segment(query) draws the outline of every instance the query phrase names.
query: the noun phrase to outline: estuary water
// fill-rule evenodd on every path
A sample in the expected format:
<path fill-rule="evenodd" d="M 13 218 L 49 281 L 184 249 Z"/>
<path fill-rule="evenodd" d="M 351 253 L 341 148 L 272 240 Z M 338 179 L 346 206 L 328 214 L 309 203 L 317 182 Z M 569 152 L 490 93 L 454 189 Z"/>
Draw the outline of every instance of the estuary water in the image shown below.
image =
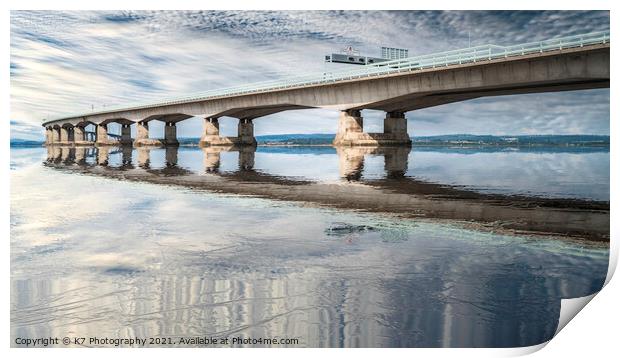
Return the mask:
<path fill-rule="evenodd" d="M 360 149 L 337 150 L 331 147 L 260 147 L 256 150 L 220 150 L 185 147 L 160 149 L 82 148 L 15 148 L 11 150 L 11 345 L 24 338 L 83 337 L 87 340 L 68 346 L 110 346 L 89 338 L 161 338 L 153 344 L 183 346 L 192 337 L 230 338 L 230 342 L 216 346 L 365 347 L 510 347 L 534 345 L 550 339 L 557 328 L 561 299 L 589 295 L 601 289 L 607 272 L 608 246 L 604 239 L 609 229 L 609 153 L 607 148 L 538 148 L 534 149 L 420 148 L 381 151 Z M 262 339 L 262 344 L 232 343 L 238 338 Z M 558 228 L 576 226 L 564 233 Z"/>

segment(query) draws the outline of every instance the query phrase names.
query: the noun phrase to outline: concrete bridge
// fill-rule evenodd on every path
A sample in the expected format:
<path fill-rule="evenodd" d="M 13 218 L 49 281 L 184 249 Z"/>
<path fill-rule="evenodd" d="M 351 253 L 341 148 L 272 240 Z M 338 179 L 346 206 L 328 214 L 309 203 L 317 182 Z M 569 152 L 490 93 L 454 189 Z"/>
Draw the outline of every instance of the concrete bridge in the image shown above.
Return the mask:
<path fill-rule="evenodd" d="M 102 111 L 74 114 L 43 120 L 47 145 L 94 145 L 175 146 L 179 144 L 176 134 L 176 124 L 191 117 L 201 117 L 205 120 L 200 142 L 200 146 L 256 145 L 253 124 L 254 120 L 282 111 L 315 108 L 326 108 L 340 111 L 338 131 L 333 145 L 341 146 L 411 145 L 405 113 L 419 109 L 488 96 L 604 88 L 610 86 L 610 38 L 608 32 L 598 32 L 510 46 L 488 45 L 373 64 L 346 71 L 300 76 L 277 81 L 270 81 L 143 104 L 109 107 Z M 385 114 L 383 133 L 368 133 L 364 131 L 361 113 L 365 109 L 383 110 Z M 225 116 L 239 118 L 238 135 L 234 137 L 221 137 L 219 131 L 219 118 Z M 155 120 L 165 122 L 164 140 L 149 138 L 149 122 Z M 114 139 L 107 133 L 109 123 L 121 124 L 121 135 Z M 96 134 L 94 142 L 85 135 L 85 128 L 90 124 L 94 125 Z M 131 125 L 136 125 L 136 139 L 131 138 Z"/>

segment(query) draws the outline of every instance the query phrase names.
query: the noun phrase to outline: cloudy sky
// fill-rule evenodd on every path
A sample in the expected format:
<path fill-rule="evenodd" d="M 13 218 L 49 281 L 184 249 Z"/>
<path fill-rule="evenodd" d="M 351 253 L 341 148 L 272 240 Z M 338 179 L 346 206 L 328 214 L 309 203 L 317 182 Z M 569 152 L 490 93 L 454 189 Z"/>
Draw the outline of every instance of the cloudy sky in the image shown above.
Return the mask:
<path fill-rule="evenodd" d="M 347 65 L 325 64 L 322 56 L 352 45 L 364 54 L 378 56 L 380 46 L 407 47 L 412 55 L 430 53 L 467 47 L 470 32 L 472 45 L 492 44 L 505 45 L 609 29 L 609 12 L 552 11 L 480 12 L 469 11 L 447 12 L 410 11 L 327 11 L 293 12 L 272 11 L 248 12 L 199 11 L 183 12 L 86 11 L 70 12 L 40 11 L 11 11 L 11 138 L 43 139 L 40 119 L 65 113 L 88 111 L 105 106 L 170 97 L 282 77 L 300 72 L 338 70 Z M 609 89 L 485 98 L 426 109 L 407 113 L 411 135 L 426 135 L 462 133 L 485 134 L 609 134 Z M 338 114 L 330 110 L 312 109 L 275 114 L 255 121 L 255 134 L 312 133 L 335 133 Z M 179 123 L 179 136 L 200 136 L 201 119 L 195 118 Z M 381 131 L 383 113 L 364 110 L 365 126 L 368 131 Z M 222 134 L 235 136 L 236 120 L 222 120 Z M 153 125 L 153 137 L 163 136 L 163 126 Z"/>

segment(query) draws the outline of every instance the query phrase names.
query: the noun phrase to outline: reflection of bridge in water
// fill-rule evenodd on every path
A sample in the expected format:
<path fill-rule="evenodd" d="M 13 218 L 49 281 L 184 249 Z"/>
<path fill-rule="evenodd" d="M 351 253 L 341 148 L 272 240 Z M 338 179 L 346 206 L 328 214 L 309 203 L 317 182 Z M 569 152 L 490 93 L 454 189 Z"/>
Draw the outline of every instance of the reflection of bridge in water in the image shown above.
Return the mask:
<path fill-rule="evenodd" d="M 276 200 L 311 203 L 332 207 L 395 214 L 407 217 L 455 220 L 482 229 L 559 235 L 605 241 L 609 240 L 609 203 L 575 199 L 563 199 L 483 193 L 463 188 L 428 182 L 405 176 L 408 168 L 408 156 L 411 149 L 406 147 L 340 147 L 335 149 L 338 156 L 340 183 L 324 182 L 303 178 L 277 175 L 255 168 L 256 147 L 211 147 L 199 148 L 203 155 L 201 169 L 190 170 L 183 163 L 179 166 L 179 147 L 161 149 L 121 147 L 69 147 L 49 146 L 46 165 L 64 171 L 72 171 L 111 178 L 185 187 L 214 192 L 252 196 Z M 384 160 L 384 176 L 380 178 L 365 178 L 363 174 L 366 156 L 382 156 Z M 153 165 L 151 157 L 152 151 L 165 151 L 164 163 Z M 224 152 L 238 152 L 236 169 L 230 171 L 230 156 L 222 157 Z M 120 155 L 120 160 L 110 160 L 111 155 Z M 355 181 L 357 185 L 345 185 Z"/>
<path fill-rule="evenodd" d="M 159 172 L 171 174 L 184 175 L 192 173 L 178 164 L 179 147 L 165 147 L 164 168 L 151 168 L 151 150 L 158 150 L 147 147 L 111 147 L 107 146 L 95 147 L 50 147 L 47 148 L 47 163 L 84 166 L 100 166 L 112 169 L 126 170 L 140 168 L 154 172 Z M 407 170 L 410 147 L 341 147 L 336 149 L 339 159 L 339 171 L 340 177 L 349 181 L 356 181 L 361 180 L 364 164 L 365 156 L 383 156 L 385 163 L 384 170 L 388 178 L 395 178 L 404 177 Z M 205 173 L 218 173 L 223 176 L 232 177 L 240 173 L 254 172 L 253 179 L 268 178 L 275 180 L 276 176 L 266 173 L 254 171 L 256 147 L 241 146 L 223 147 L 204 147 L 199 149 L 203 152 L 203 167 Z M 221 156 L 222 152 L 238 152 L 238 170 L 232 172 L 219 172 L 222 160 Z M 121 159 L 118 165 L 110 165 L 110 156 L 121 154 Z M 137 156 L 134 161 L 134 151 Z M 91 157 L 91 161 L 86 160 Z"/>

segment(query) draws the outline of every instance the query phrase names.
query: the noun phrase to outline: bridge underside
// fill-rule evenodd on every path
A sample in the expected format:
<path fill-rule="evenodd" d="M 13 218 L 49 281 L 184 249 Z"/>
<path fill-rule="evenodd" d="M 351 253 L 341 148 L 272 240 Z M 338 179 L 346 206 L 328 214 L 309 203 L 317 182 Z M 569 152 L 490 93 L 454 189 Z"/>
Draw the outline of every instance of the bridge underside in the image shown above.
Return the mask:
<path fill-rule="evenodd" d="M 411 145 L 405 113 L 425 108 L 484 97 L 547 92 L 567 91 L 610 87 L 609 43 L 506 58 L 384 75 L 373 78 L 353 79 L 330 84 L 316 85 L 195 101 L 190 103 L 170 104 L 153 107 L 117 111 L 113 113 L 101 113 L 64 119 L 46 123 L 46 142 L 50 144 L 77 145 L 94 143 L 85 136 L 84 127 L 91 122 L 96 128 L 95 143 L 99 145 L 119 144 L 150 145 L 177 145 L 176 123 L 196 116 L 204 118 L 204 127 L 199 144 L 205 146 L 230 145 L 255 145 L 253 120 L 283 111 L 311 108 L 326 108 L 340 111 L 338 130 L 333 144 L 347 146 Z M 363 130 L 362 109 L 372 109 L 386 112 L 383 133 L 368 133 Z M 238 135 L 234 137 L 221 137 L 219 131 L 219 118 L 224 116 L 238 118 Z M 152 119 L 165 122 L 165 134 L 163 140 L 149 138 L 149 123 Z M 114 122 L 122 126 L 122 135 L 110 136 L 107 132 L 107 125 Z M 130 126 L 136 124 L 136 138 L 132 140 Z"/>
<path fill-rule="evenodd" d="M 582 79 L 577 79 L 571 82 L 531 84 L 518 86 L 508 86 L 470 90 L 455 90 L 424 94 L 410 94 L 350 109 L 368 109 L 381 110 L 387 112 L 407 112 L 435 106 L 474 99 L 482 97 L 499 96 L 569 91 L 602 88 L 610 88 L 610 79 L 596 79 L 592 80 Z"/>

